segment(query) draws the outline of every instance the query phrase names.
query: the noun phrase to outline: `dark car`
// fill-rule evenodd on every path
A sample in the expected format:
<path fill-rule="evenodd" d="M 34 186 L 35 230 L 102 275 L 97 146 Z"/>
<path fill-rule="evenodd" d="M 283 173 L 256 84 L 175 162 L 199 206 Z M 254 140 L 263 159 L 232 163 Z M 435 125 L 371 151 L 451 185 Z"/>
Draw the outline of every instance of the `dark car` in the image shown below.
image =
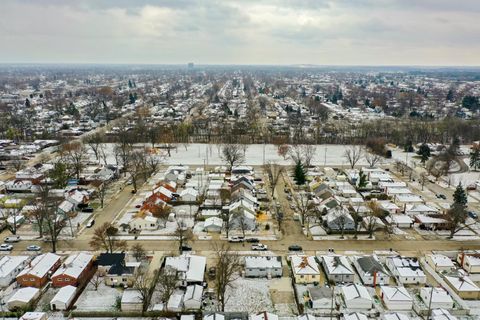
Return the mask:
<path fill-rule="evenodd" d="M 192 247 L 188 245 L 182 245 L 181 248 L 182 253 L 184 251 L 192 251 Z"/>
<path fill-rule="evenodd" d="M 473 211 L 469 211 L 468 214 L 469 217 L 473 219 L 478 219 L 478 215 L 474 212 Z"/>
<path fill-rule="evenodd" d="M 297 245 L 290 245 L 288 248 L 289 251 L 301 251 L 303 250 L 301 246 Z"/>
<path fill-rule="evenodd" d="M 90 213 L 94 212 L 94 208 L 90 207 L 86 207 L 82 209 L 82 212 L 89 213 Z"/>
<path fill-rule="evenodd" d="M 259 239 L 257 238 L 248 238 L 247 237 L 246 242 L 251 243 L 258 243 L 259 241 Z"/>

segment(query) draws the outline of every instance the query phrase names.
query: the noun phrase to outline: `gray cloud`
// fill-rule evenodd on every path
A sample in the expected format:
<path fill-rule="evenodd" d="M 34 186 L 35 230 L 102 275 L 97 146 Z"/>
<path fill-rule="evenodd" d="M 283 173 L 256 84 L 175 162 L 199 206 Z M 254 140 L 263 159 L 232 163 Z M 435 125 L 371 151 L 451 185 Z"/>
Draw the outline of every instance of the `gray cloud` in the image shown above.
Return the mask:
<path fill-rule="evenodd" d="M 112 63 L 184 63 L 191 60 L 198 63 L 273 64 L 307 63 L 326 64 L 411 64 L 480 65 L 480 56 L 471 53 L 480 50 L 480 26 L 477 21 L 480 13 L 480 1 L 468 0 L 457 2 L 442 0 L 276 0 L 137 0 L 81 0 L 77 1 L 59 0 L 3 0 L 0 15 L 0 41 L 5 45 L 0 52 L 0 62 L 89 62 Z"/>

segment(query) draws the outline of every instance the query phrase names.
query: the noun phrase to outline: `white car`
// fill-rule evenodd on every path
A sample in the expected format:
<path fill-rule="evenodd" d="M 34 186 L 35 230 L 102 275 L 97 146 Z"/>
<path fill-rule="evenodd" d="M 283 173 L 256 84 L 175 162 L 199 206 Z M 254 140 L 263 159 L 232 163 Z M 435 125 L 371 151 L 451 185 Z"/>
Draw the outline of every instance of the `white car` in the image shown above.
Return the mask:
<path fill-rule="evenodd" d="M 14 247 L 10 244 L 1 244 L 0 247 L 0 251 L 11 251 L 13 248 Z"/>
<path fill-rule="evenodd" d="M 251 249 L 255 251 L 264 251 L 268 250 L 268 246 L 260 243 L 256 244 L 252 244 Z"/>
<path fill-rule="evenodd" d="M 230 237 L 229 237 L 228 241 L 233 243 L 238 242 L 236 243 L 241 242 L 245 241 L 244 240 L 244 237 L 242 236 L 232 236 Z"/>

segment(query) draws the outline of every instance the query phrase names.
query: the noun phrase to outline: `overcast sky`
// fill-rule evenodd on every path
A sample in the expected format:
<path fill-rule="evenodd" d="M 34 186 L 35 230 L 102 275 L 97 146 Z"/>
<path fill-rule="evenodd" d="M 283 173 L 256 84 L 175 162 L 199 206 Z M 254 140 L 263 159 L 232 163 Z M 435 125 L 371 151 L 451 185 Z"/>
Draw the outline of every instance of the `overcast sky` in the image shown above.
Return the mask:
<path fill-rule="evenodd" d="M 0 62 L 95 63 L 140 63 L 183 64 L 190 61 L 200 64 L 308 64 L 333 65 L 480 65 L 480 0 L 237 0 L 104 0 L 0 0 Z"/>

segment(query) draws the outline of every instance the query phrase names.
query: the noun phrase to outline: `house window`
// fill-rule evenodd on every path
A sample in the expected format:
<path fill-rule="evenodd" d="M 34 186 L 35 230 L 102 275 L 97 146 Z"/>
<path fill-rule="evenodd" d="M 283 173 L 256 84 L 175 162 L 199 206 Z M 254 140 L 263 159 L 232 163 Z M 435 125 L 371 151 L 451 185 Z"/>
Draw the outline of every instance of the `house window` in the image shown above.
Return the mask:
<path fill-rule="evenodd" d="M 71 280 L 69 278 L 65 278 L 65 281 L 68 282 Z"/>
<path fill-rule="evenodd" d="M 36 280 L 34 278 L 30 278 L 30 282 L 31 280 L 32 282 Z M 28 281 L 28 280 L 27 279 L 27 281 Z"/>
<path fill-rule="evenodd" d="M 258 270 L 262 272 L 263 271 L 265 271 L 265 269 L 261 268 Z"/>
<path fill-rule="evenodd" d="M 126 278 L 122 278 L 123 283 L 124 282 L 127 282 L 127 279 Z"/>
<path fill-rule="evenodd" d="M 301 275 L 300 278 L 303 279 L 304 277 L 304 275 Z"/>

